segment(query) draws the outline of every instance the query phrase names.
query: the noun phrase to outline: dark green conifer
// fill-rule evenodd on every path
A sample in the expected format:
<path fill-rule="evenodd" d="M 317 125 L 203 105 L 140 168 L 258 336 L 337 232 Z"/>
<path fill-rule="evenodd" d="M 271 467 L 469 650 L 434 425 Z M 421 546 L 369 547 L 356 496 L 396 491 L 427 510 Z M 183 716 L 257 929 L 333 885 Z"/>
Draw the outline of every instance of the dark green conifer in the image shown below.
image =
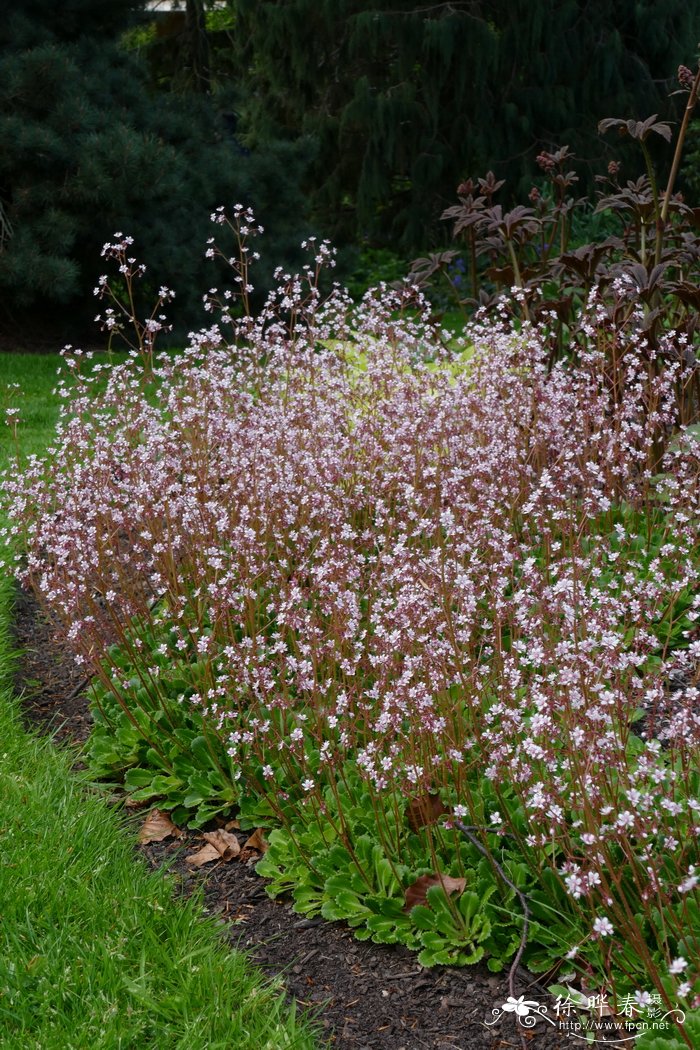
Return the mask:
<path fill-rule="evenodd" d="M 74 325 L 79 317 L 91 320 L 95 310 L 91 292 L 103 267 L 100 248 L 118 230 L 133 235 L 138 258 L 147 264 L 150 283 L 144 290 L 144 298 L 164 283 L 178 293 L 172 312 L 185 327 L 201 323 L 201 293 L 217 279 L 203 256 L 211 232 L 209 213 L 219 204 L 230 205 L 239 199 L 256 207 L 260 220 L 278 236 L 265 241 L 275 263 L 289 262 L 291 248 L 303 235 L 303 199 L 298 188 L 303 145 L 273 143 L 251 155 L 237 144 L 214 100 L 205 92 L 158 91 L 150 82 L 145 62 L 120 43 L 138 5 L 134 0 L 26 0 L 11 7 L 0 31 L 0 287 L 0 319 L 20 324 L 26 316 L 58 319 L 61 309 Z"/>
<path fill-rule="evenodd" d="M 236 39 L 242 67 L 249 86 L 247 120 L 253 143 L 271 134 L 312 134 L 320 145 L 309 188 L 317 214 L 331 229 L 411 248 L 427 243 L 442 209 L 453 200 L 456 185 L 467 175 L 482 175 L 490 168 L 505 176 L 514 197 L 528 191 L 538 148 L 568 144 L 592 169 L 609 147 L 597 140 L 597 121 L 610 115 L 643 117 L 654 111 L 667 112 L 666 93 L 679 61 L 689 61 L 700 37 L 700 7 L 677 0 L 661 4 L 648 0 L 632 4 L 570 0 L 459 0 L 433 3 L 397 0 L 230 0 L 237 17 Z"/>

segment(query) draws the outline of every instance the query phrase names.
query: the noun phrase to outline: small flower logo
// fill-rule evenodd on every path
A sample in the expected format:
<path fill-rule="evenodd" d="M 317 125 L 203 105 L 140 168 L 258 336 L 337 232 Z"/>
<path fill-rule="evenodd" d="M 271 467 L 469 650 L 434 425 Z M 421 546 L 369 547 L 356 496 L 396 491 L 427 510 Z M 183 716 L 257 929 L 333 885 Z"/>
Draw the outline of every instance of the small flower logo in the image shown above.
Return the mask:
<path fill-rule="evenodd" d="M 516 999 L 510 995 L 502 1007 L 503 1012 L 512 1012 L 519 1016 L 528 1016 L 532 1010 L 538 1013 L 540 1006 L 539 1002 L 531 1000 L 526 1000 L 525 996 L 521 995 Z"/>

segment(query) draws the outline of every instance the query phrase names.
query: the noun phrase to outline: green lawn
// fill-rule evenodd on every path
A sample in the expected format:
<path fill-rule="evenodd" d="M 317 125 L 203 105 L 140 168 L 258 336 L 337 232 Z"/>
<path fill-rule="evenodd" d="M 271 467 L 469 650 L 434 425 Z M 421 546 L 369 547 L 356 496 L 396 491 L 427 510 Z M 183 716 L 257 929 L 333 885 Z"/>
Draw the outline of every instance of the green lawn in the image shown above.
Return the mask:
<path fill-rule="evenodd" d="M 22 454 L 40 453 L 49 441 L 57 418 L 60 399 L 52 393 L 56 385 L 57 378 L 56 371 L 60 360 L 58 355 L 6 353 L 0 353 L 0 416 L 4 417 L 4 410 L 9 407 L 20 408 L 21 424 L 19 438 Z M 7 458 L 14 450 L 15 446 L 11 430 L 0 417 L 0 469 L 6 465 Z M 19 391 L 8 389 L 11 384 L 19 384 Z"/>
<path fill-rule="evenodd" d="M 163 873 L 152 873 L 134 854 L 135 832 L 71 771 L 71 754 L 23 731 L 9 684 L 13 657 L 9 642 L 11 585 L 0 581 L 0 1013 L 0 1047 L 21 1050 L 115 1050 L 119 1048 L 275 1050 L 311 1050 L 316 1044 L 310 1031 L 283 1002 L 279 992 L 248 966 L 243 955 L 226 950 L 217 926 L 204 916 L 200 900 L 174 900 L 172 882 Z M 21 454 L 41 451 L 50 438 L 57 414 L 57 399 L 52 396 L 57 358 L 39 355 L 4 354 L 0 356 L 0 398 L 8 383 L 19 382 L 25 395 L 8 403 L 22 405 Z M 3 422 L 0 469 L 13 447 Z"/>

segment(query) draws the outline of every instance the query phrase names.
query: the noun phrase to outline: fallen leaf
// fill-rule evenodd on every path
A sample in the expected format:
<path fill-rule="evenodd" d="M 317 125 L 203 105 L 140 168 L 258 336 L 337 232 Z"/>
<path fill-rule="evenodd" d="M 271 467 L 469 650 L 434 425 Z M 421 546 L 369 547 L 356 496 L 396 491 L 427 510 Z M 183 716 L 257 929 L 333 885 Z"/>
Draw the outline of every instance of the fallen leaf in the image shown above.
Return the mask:
<path fill-rule="evenodd" d="M 214 845 L 208 844 L 194 854 L 192 854 L 185 858 L 186 863 L 194 867 L 198 867 L 216 860 L 222 860 L 221 855 Z"/>
<path fill-rule="evenodd" d="M 249 920 L 254 909 L 252 905 L 243 905 L 239 910 L 232 914 L 225 917 L 232 923 L 237 924 L 245 923 Z"/>
<path fill-rule="evenodd" d="M 186 858 L 186 862 L 197 867 L 215 860 L 229 861 L 240 854 L 241 847 L 236 836 L 224 830 L 216 830 L 216 831 L 204 833 L 203 837 L 207 844 L 195 854 L 193 854 Z"/>
<path fill-rule="evenodd" d="M 407 809 L 408 822 L 411 829 L 417 831 L 423 827 L 436 822 L 442 814 L 449 812 L 438 793 L 430 792 L 410 800 Z"/>
<path fill-rule="evenodd" d="M 225 860 L 229 860 L 240 853 L 240 845 L 236 836 L 225 830 L 215 830 L 215 831 L 204 833 L 203 837 L 210 845 L 214 846 Z"/>
<path fill-rule="evenodd" d="M 244 844 L 244 849 L 252 849 L 257 850 L 262 853 L 265 853 L 269 847 L 269 845 L 266 840 L 262 829 L 258 828 L 254 832 L 246 841 Z"/>
<path fill-rule="evenodd" d="M 462 894 L 466 887 L 466 878 L 455 878 L 445 875 L 425 875 L 420 877 L 406 889 L 404 911 L 408 911 L 418 904 L 426 905 L 427 901 L 427 892 L 431 887 L 442 885 L 446 894 L 457 893 Z"/>
<path fill-rule="evenodd" d="M 182 838 L 184 833 L 172 822 L 167 814 L 156 808 L 153 808 L 139 831 L 139 842 L 142 843 L 161 841 L 169 837 Z"/>
<path fill-rule="evenodd" d="M 224 826 L 224 830 L 229 831 L 233 830 L 240 829 L 240 823 L 236 818 L 227 822 Z"/>

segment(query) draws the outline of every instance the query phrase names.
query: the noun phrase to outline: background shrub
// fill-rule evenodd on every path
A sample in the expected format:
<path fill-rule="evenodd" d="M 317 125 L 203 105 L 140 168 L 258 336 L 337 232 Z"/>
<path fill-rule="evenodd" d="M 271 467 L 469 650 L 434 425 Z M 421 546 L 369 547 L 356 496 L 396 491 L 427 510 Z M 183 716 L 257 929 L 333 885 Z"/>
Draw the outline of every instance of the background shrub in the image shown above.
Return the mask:
<path fill-rule="evenodd" d="M 120 39 L 133 14 L 134 4 L 105 2 L 96 6 L 75 0 L 60 6 L 36 0 L 31 11 L 25 6 L 9 15 L 0 35 L 0 135 L 4 144 L 0 164 L 0 202 L 4 223 L 0 247 L 0 285 L 4 321 L 17 329 L 43 318 L 56 334 L 68 322 L 72 337 L 92 319 L 91 294 L 99 272 L 99 250 L 116 229 L 138 230 L 140 256 L 157 278 L 174 289 L 178 297 L 179 338 L 201 319 L 200 289 L 212 282 L 213 275 L 203 260 L 209 210 L 233 197 L 255 201 L 262 219 L 275 228 L 265 273 L 298 257 L 297 245 L 304 231 L 304 201 L 298 185 L 309 147 L 274 142 L 252 154 L 242 149 L 225 123 L 222 107 L 227 100 L 193 92 L 169 93 L 153 88 L 144 59 L 121 46 Z M 159 286 L 149 282 L 144 300 L 150 303 Z"/>

